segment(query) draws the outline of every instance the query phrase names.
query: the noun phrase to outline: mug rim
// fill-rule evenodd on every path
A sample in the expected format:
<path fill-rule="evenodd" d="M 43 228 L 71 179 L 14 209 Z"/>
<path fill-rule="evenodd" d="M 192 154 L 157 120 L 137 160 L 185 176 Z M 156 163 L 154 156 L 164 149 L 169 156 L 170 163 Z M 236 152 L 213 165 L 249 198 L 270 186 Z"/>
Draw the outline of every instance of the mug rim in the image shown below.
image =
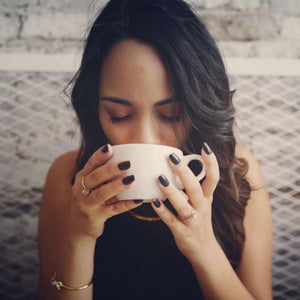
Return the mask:
<path fill-rule="evenodd" d="M 112 145 L 113 148 L 118 147 L 118 148 L 133 147 L 151 147 L 161 147 L 170 149 L 180 151 L 182 154 L 182 150 L 178 148 L 171 146 L 160 144 L 142 143 L 128 143 L 126 144 L 122 144 Z"/>

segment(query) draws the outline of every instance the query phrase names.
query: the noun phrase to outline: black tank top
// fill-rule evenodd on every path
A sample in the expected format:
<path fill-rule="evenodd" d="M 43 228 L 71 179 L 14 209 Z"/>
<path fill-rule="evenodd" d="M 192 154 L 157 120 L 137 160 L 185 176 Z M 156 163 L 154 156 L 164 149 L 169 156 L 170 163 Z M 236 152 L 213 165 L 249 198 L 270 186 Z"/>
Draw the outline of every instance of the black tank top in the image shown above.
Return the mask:
<path fill-rule="evenodd" d="M 95 251 L 94 274 L 94 300 L 149 300 L 183 300 L 204 299 L 191 266 L 186 258 L 181 254 L 177 248 L 173 237 L 167 226 L 161 221 L 145 221 L 137 219 L 129 213 L 125 213 L 109 219 L 106 223 L 103 235 L 98 239 Z M 144 204 L 137 209 L 142 215 L 153 214 L 153 210 L 150 204 Z"/>

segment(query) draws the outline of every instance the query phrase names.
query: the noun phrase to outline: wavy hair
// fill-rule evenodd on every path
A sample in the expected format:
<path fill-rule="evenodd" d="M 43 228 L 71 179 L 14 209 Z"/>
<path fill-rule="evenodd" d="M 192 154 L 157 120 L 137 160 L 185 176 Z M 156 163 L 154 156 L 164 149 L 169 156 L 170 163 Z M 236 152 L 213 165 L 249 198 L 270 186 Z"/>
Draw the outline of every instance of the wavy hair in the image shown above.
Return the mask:
<path fill-rule="evenodd" d="M 93 23 L 86 41 L 80 68 L 72 81 L 73 87 L 71 95 L 72 104 L 77 114 L 82 134 L 82 141 L 76 164 L 75 171 L 80 170 L 92 154 L 102 145 L 109 142 L 101 127 L 98 116 L 98 107 L 99 99 L 98 90 L 101 66 L 108 52 L 112 46 L 124 39 L 133 39 L 152 46 L 157 50 L 163 61 L 167 70 L 171 86 L 174 101 L 179 101 L 183 117 L 189 125 L 189 137 L 187 141 L 180 141 L 185 152 L 200 153 L 204 140 L 208 143 L 216 156 L 220 167 L 220 180 L 214 194 L 214 199 L 212 209 L 212 220 L 215 236 L 234 268 L 239 265 L 245 237 L 243 222 L 247 201 L 250 196 L 251 187 L 245 177 L 248 168 L 247 161 L 236 157 L 235 152 L 236 143 L 233 131 L 235 111 L 232 102 L 233 93 L 229 88 L 228 79 L 222 59 L 217 46 L 201 19 L 194 13 L 189 5 L 181 0 L 111 0 L 106 5 Z M 174 129 L 176 133 L 176 123 Z"/>

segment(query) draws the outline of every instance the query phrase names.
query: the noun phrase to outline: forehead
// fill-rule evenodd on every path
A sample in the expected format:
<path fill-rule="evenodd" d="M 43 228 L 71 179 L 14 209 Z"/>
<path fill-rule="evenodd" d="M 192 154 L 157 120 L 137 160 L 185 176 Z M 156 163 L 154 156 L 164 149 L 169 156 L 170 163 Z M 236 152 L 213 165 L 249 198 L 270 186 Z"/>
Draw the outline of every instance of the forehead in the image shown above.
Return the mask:
<path fill-rule="evenodd" d="M 116 44 L 109 52 L 103 63 L 100 74 L 100 80 L 99 91 L 101 96 L 111 96 L 126 99 L 133 102 L 145 99 L 151 102 L 171 97 L 172 95 L 170 87 L 169 78 L 166 68 L 161 58 L 154 47 L 134 40 L 125 40 Z"/>

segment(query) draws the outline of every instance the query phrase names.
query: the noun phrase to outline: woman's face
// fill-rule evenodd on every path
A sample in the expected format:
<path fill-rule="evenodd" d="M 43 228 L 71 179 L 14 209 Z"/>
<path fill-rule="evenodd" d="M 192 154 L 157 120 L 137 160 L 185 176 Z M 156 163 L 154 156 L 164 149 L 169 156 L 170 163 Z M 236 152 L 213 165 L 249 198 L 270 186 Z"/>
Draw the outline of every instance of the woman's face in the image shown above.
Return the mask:
<path fill-rule="evenodd" d="M 171 120 L 173 109 L 175 110 L 176 123 L 181 141 L 185 138 L 183 123 L 180 117 L 180 107 L 178 103 L 174 105 L 171 100 L 172 96 L 168 75 L 164 65 L 161 59 L 153 47 L 138 42 L 134 40 L 124 40 L 115 45 L 110 51 L 103 64 L 100 75 L 99 96 L 99 120 L 106 136 L 111 144 L 138 143 L 147 143 L 168 145 L 180 148 L 179 143 L 175 135 Z"/>

